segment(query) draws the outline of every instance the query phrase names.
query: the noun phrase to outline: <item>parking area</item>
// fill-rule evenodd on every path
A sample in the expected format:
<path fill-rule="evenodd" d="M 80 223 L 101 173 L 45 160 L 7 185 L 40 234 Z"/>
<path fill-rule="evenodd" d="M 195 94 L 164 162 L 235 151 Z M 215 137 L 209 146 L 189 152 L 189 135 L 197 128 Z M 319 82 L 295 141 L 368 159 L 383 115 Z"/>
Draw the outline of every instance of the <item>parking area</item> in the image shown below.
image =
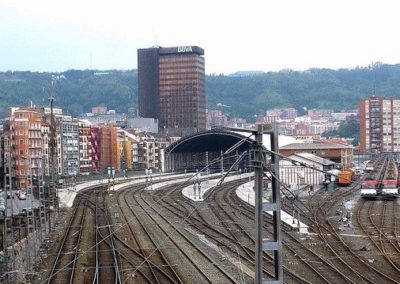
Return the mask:
<path fill-rule="evenodd" d="M 15 190 L 16 191 L 8 192 L 2 191 L 0 194 L 0 211 L 4 212 L 7 206 L 6 204 L 11 201 L 12 207 L 12 215 L 18 215 L 28 208 L 36 208 L 41 206 L 41 202 L 31 195 L 28 195 L 24 192 L 19 191 Z"/>

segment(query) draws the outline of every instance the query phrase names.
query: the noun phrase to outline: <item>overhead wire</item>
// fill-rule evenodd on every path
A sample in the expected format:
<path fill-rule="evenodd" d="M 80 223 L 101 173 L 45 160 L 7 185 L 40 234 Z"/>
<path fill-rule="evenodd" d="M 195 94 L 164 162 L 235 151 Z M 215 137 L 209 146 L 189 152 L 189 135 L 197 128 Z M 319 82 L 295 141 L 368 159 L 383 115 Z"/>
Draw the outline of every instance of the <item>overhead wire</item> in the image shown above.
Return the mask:
<path fill-rule="evenodd" d="M 289 158 L 278 153 L 274 151 L 268 150 L 264 148 L 266 153 L 270 154 L 274 154 L 283 159 L 288 160 L 298 165 L 319 171 L 323 173 L 338 177 L 338 176 L 332 173 L 325 171 L 295 160 Z M 136 219 L 136 218 L 145 213 L 144 211 L 137 215 L 137 217 L 134 217 L 121 225 L 121 226 L 113 230 L 113 231 L 87 250 L 82 252 L 77 258 L 79 258 L 112 235 L 113 234 L 122 229 Z M 212 165 L 221 161 L 225 159 L 232 158 L 232 156 L 226 157 L 221 156 L 213 160 L 206 165 L 199 171 L 200 173 L 207 169 Z M 180 224 L 183 224 L 195 211 L 202 203 L 204 201 L 200 201 L 193 209 L 188 215 L 181 220 Z M 189 177 L 189 178 L 175 186 L 175 190 L 176 189 L 184 185 L 194 178 L 196 177 L 197 173 L 195 173 Z M 158 245 L 153 252 L 143 260 L 141 264 L 133 271 L 136 272 L 148 259 L 153 254 L 159 249 Z M 150 205 L 152 207 L 160 202 L 171 193 L 173 192 L 173 190 L 168 193 Z M 233 146 L 236 148 L 240 146 L 247 139 L 253 135 L 248 135 L 250 136 L 244 138 Z M 288 191 L 293 195 L 295 194 L 292 191 L 288 189 L 286 185 L 275 176 L 280 184 Z M 175 228 L 171 233 L 167 235 L 167 238 L 176 232 Z M 68 267 L 69 264 L 77 260 L 75 259 L 63 267 Z M 227 149 L 230 150 L 228 154 L 235 149 Z M 60 268 L 58 271 L 60 271 L 64 268 Z M 242 159 L 243 155 L 240 156 Z M 43 280 L 45 281 L 49 279 Z"/>
<path fill-rule="evenodd" d="M 178 229 L 177 227 L 173 229 L 172 230 L 169 234 L 166 235 L 166 236 L 156 247 L 142 262 L 142 263 L 137 266 L 133 272 L 136 272 L 141 266 L 143 264 L 155 253 L 157 252 L 162 244 L 167 241 L 168 237 L 170 239 L 172 235 L 176 233 Z M 199 201 L 196 206 L 194 206 L 192 210 L 183 218 L 181 220 L 178 224 L 179 225 L 183 225 L 187 220 L 187 219 L 191 217 L 193 213 L 197 210 L 198 207 L 202 205 L 205 200 L 205 198 L 203 201 Z M 151 204 L 150 206 L 154 211 L 154 208 L 152 208 L 155 203 Z M 200 172 L 207 168 L 208 167 L 204 167 Z M 243 157 L 241 154 L 240 159 Z M 125 282 L 126 281 L 122 282 L 125 283 Z M 218 160 L 220 159 L 219 157 Z"/>
<path fill-rule="evenodd" d="M 145 213 L 144 211 L 140 213 L 135 217 L 132 217 L 131 219 L 124 223 L 119 227 L 115 229 L 109 234 L 108 234 L 94 245 L 87 250 L 82 252 L 77 258 L 71 261 L 57 271 L 54 275 L 61 271 L 65 268 L 84 255 L 87 251 L 92 249 L 94 248 L 113 234 L 122 229 L 133 221 L 137 219 L 136 218 Z M 199 172 L 202 172 L 212 165 L 221 161 L 221 159 L 226 159 L 231 158 L 233 157 L 225 157 L 221 156 L 223 157 L 218 157 L 213 160 L 203 167 Z M 189 178 L 175 186 L 175 190 L 176 189 L 188 183 L 194 178 L 197 176 L 197 173 L 192 174 L 194 175 L 189 176 Z M 164 195 L 159 199 L 151 204 L 150 206 L 153 206 L 162 201 L 165 197 L 169 196 L 174 190 L 173 190 L 168 193 Z M 49 277 L 45 279 L 40 283 L 44 283 L 53 276 L 49 276 Z M 157 247 L 155 251 L 151 252 L 153 253 L 148 256 L 149 257 L 157 251 L 158 247 Z M 142 263 L 142 264 L 148 260 L 148 258 L 146 258 Z M 185 220 L 191 216 L 191 214 L 184 219 Z M 200 205 L 203 202 L 199 202 Z M 138 268 L 140 267 L 139 265 Z"/>

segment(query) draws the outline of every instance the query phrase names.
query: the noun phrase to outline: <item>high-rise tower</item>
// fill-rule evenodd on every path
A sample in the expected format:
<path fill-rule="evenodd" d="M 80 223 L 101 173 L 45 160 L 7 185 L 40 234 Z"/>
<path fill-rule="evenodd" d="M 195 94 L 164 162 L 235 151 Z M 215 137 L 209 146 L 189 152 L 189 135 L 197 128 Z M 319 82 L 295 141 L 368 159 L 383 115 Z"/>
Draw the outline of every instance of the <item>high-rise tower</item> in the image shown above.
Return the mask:
<path fill-rule="evenodd" d="M 159 128 L 161 132 L 172 135 L 185 136 L 206 129 L 205 102 L 205 79 L 204 50 L 196 46 L 162 48 L 161 47 L 142 49 L 138 49 L 138 72 L 139 94 L 139 113 L 140 117 L 155 118 L 159 120 Z"/>
<path fill-rule="evenodd" d="M 367 152 L 373 154 L 381 152 L 396 152 L 400 151 L 400 100 L 373 96 L 373 97 L 363 99 L 359 101 L 360 131 L 360 150 L 363 152 Z"/>

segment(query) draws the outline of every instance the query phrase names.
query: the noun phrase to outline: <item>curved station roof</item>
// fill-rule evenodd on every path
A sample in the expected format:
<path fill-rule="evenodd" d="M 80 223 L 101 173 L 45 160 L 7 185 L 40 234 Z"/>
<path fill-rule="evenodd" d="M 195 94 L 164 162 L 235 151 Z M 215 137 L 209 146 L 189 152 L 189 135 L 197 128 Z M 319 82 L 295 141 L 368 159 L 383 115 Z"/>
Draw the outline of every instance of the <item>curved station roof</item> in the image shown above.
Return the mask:
<path fill-rule="evenodd" d="M 227 150 L 240 141 L 244 139 L 244 142 L 234 150 L 241 152 L 248 150 L 251 146 L 254 140 L 250 139 L 240 133 L 218 129 L 201 132 L 199 132 L 181 139 L 172 144 L 166 149 L 166 153 L 172 154 L 175 153 L 182 153 L 205 152 L 210 152 L 225 151 Z"/>
<path fill-rule="evenodd" d="M 172 154 L 177 153 L 209 152 L 225 151 L 243 139 L 245 141 L 235 149 L 241 152 L 248 150 L 251 146 L 255 138 L 248 133 L 237 131 L 233 131 L 221 129 L 214 129 L 207 131 L 199 132 L 181 139 L 172 144 L 166 149 L 166 153 Z M 287 145 L 291 143 L 300 142 L 294 138 L 283 135 L 279 135 L 278 140 L 279 147 Z M 263 146 L 270 150 L 270 140 L 269 134 L 263 134 Z"/>

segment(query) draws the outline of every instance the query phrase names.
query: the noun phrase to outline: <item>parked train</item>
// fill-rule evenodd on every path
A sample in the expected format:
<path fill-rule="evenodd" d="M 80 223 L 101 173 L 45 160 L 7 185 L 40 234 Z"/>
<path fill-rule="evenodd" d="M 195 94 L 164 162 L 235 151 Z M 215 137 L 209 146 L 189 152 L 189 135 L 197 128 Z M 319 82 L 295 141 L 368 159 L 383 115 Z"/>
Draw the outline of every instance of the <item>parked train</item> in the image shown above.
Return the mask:
<path fill-rule="evenodd" d="M 372 161 L 368 161 L 365 166 L 365 171 L 370 172 L 374 170 L 374 162 Z"/>
<path fill-rule="evenodd" d="M 385 174 L 383 179 L 382 186 L 381 195 L 385 197 L 393 198 L 397 197 L 399 193 L 398 188 L 399 184 L 398 173 L 398 167 L 394 159 L 390 158 L 386 167 Z"/>
<path fill-rule="evenodd" d="M 373 166 L 368 162 L 366 169 L 367 172 L 361 184 L 361 194 L 362 198 L 376 199 L 379 195 L 385 198 L 397 198 L 399 194 L 399 168 L 394 158 L 386 155 L 377 160 Z"/>
<path fill-rule="evenodd" d="M 337 184 L 341 186 L 349 186 L 353 181 L 355 177 L 355 171 L 354 171 L 351 169 L 347 169 L 339 172 L 337 180 Z"/>
<path fill-rule="evenodd" d="M 366 177 L 364 179 L 361 184 L 361 196 L 364 198 L 376 198 L 377 195 L 378 181 L 374 174 L 372 173 L 367 173 Z"/>

